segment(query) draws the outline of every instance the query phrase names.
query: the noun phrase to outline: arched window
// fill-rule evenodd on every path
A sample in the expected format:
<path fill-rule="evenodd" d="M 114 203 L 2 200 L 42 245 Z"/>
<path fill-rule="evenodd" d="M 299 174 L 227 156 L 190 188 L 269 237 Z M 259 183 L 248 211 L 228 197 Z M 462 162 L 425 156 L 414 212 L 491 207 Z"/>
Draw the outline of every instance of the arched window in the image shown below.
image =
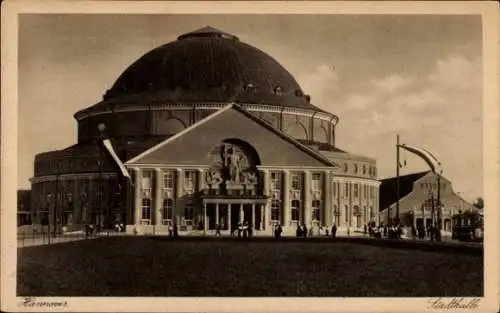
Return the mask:
<path fill-rule="evenodd" d="M 308 138 L 307 131 L 305 127 L 300 123 L 293 123 L 295 124 L 291 124 L 287 127 L 286 132 L 288 134 L 294 138 L 300 140 L 307 140 Z"/>
<path fill-rule="evenodd" d="M 166 120 L 158 120 L 157 123 L 156 130 L 156 134 L 161 135 L 172 135 L 177 133 L 185 129 L 186 125 L 181 120 L 174 118 L 170 118 Z"/>

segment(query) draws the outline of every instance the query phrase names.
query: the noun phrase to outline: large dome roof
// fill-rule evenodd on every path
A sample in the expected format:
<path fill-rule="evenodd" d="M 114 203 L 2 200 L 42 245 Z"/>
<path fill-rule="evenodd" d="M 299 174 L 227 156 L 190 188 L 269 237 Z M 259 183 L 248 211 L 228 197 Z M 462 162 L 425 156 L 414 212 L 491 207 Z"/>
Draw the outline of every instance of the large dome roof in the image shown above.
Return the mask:
<path fill-rule="evenodd" d="M 235 36 L 231 35 L 210 27 L 208 27 L 179 36 L 177 40 L 158 47 L 145 54 L 129 67 L 117 80 L 105 96 L 106 100 L 135 97 L 145 97 L 168 102 L 233 102 L 282 105 L 315 108 L 309 102 L 309 96 L 305 95 L 296 81 L 288 71 L 273 58 L 256 48 L 242 42 Z"/>

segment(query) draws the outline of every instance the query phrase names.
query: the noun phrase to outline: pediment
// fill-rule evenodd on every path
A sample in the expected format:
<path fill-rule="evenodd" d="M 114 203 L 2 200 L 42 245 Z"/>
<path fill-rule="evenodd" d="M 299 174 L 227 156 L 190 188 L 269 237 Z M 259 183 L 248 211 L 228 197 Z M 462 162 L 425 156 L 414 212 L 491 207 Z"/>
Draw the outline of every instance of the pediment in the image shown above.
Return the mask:
<path fill-rule="evenodd" d="M 226 107 L 162 142 L 128 161 L 125 165 L 150 165 L 165 164 L 207 166 L 212 166 L 214 162 L 214 157 L 220 150 L 223 144 L 229 142 L 240 142 L 242 146 L 248 146 L 256 152 L 258 165 L 265 166 L 319 167 L 332 167 L 336 165 L 319 153 L 303 145 L 286 134 L 274 128 L 263 120 L 238 106 L 233 104 Z"/>

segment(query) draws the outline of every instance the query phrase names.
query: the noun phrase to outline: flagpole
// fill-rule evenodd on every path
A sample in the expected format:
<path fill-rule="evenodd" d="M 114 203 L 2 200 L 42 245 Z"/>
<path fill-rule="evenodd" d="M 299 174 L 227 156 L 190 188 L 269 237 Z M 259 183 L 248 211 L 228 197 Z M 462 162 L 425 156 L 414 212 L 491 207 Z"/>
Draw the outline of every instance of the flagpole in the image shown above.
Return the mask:
<path fill-rule="evenodd" d="M 440 231 L 442 223 L 441 220 L 442 219 L 441 212 L 441 208 L 440 197 L 441 199 L 440 190 L 440 173 L 436 173 L 438 174 L 437 179 L 437 189 L 438 187 L 437 194 L 437 203 L 438 207 L 437 218 L 438 228 Z"/>
<path fill-rule="evenodd" d="M 397 164 L 396 169 L 397 167 L 396 176 L 396 217 L 399 222 L 399 204 L 400 184 L 400 148 L 399 150 L 400 144 L 400 137 L 398 133 L 397 137 L 396 148 L 397 160 Z"/>

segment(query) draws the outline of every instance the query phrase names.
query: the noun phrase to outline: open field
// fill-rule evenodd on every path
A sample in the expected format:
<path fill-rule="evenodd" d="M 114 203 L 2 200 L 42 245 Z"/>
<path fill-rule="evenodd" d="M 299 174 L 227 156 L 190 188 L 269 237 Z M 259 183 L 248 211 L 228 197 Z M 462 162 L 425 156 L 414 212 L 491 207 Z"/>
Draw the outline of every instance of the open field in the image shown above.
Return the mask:
<path fill-rule="evenodd" d="M 446 296 L 481 296 L 483 292 L 483 260 L 482 256 L 401 249 L 342 242 L 293 242 L 208 240 L 204 241 L 174 241 L 141 237 L 111 237 L 18 249 L 18 296 L 45 296 L 331 296 L 373 297 Z"/>

